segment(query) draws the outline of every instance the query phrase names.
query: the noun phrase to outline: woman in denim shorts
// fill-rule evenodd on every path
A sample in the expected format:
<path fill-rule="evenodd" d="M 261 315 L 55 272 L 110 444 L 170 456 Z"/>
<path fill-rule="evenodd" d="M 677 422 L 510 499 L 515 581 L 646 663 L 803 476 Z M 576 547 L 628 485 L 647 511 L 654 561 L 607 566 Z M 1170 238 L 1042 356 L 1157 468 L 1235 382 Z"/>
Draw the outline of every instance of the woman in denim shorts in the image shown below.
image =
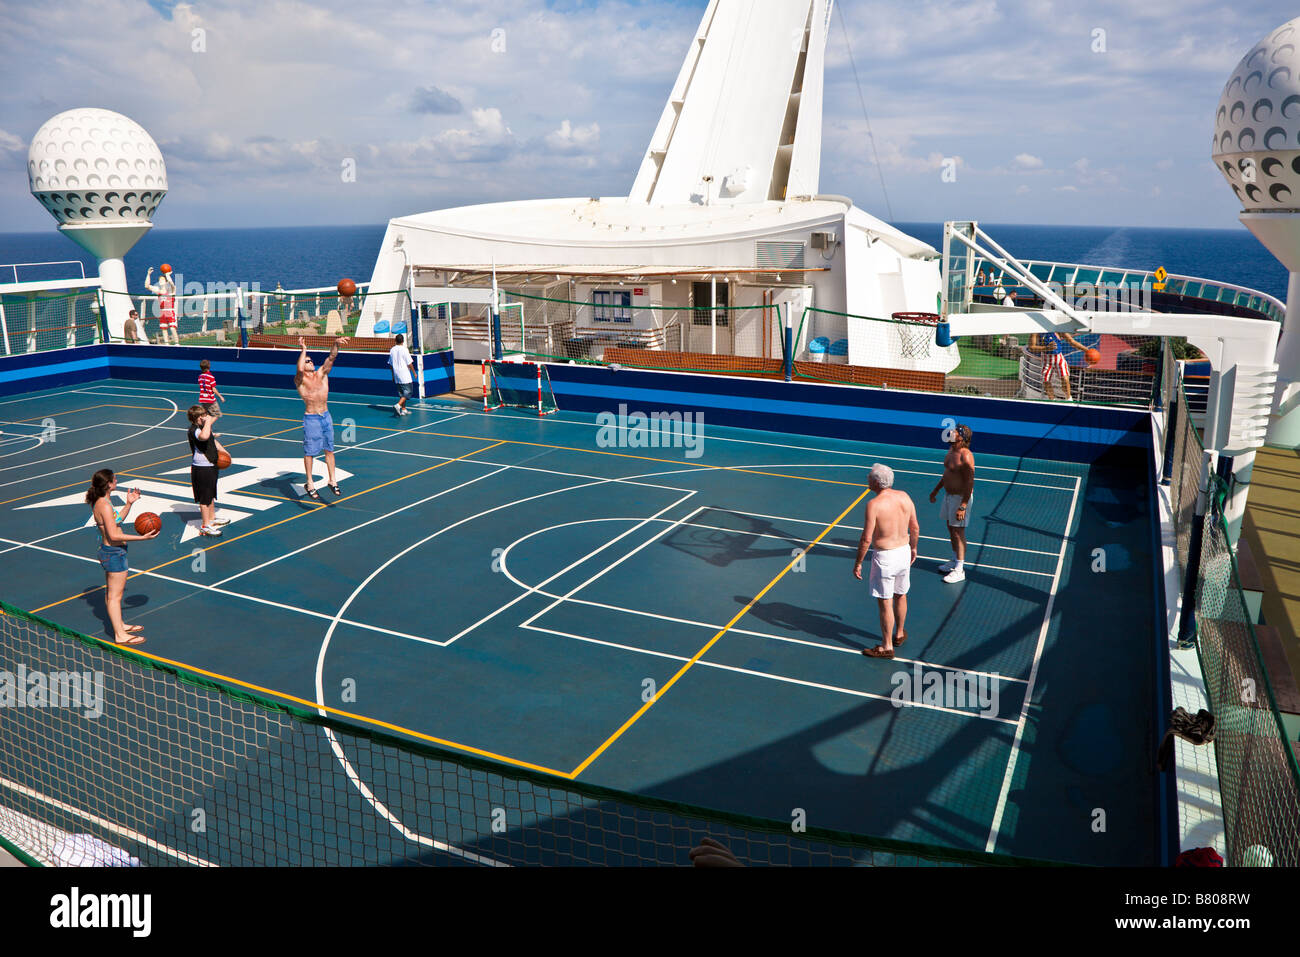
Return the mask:
<path fill-rule="evenodd" d="M 102 469 L 95 473 L 86 495 L 86 502 L 91 506 L 95 524 L 101 538 L 98 558 L 106 573 L 106 604 L 113 631 L 113 639 L 117 644 L 134 645 L 146 641 L 139 633 L 143 627 L 138 625 L 126 626 L 122 620 L 121 607 L 125 581 L 129 570 L 126 542 L 150 540 L 160 533 L 156 530 L 147 535 L 129 534 L 119 529 L 119 523 L 125 522 L 132 506 L 140 497 L 139 489 L 133 489 L 127 494 L 125 507 L 118 513 L 114 510 L 110 495 L 117 487 L 115 475 L 111 469 Z"/>

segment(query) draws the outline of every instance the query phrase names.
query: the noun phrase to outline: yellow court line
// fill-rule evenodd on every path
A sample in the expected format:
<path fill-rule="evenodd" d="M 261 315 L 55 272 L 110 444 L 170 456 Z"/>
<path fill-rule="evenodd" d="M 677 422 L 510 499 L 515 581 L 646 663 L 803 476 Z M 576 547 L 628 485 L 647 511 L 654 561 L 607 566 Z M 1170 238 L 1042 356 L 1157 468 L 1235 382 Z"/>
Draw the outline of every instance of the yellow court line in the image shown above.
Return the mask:
<path fill-rule="evenodd" d="M 503 442 L 497 442 L 483 448 L 475 450 L 457 458 L 448 460 L 359 492 L 333 500 L 333 504 L 337 505 L 368 494 L 388 486 L 432 471 L 496 447 Z M 224 538 L 219 542 L 205 547 L 204 551 L 210 551 L 263 532 L 314 513 L 318 508 L 312 508 L 271 524 L 250 531 L 232 538 Z M 179 562 L 192 560 L 192 554 L 185 554 L 174 559 L 144 570 L 135 572 L 128 576 L 128 580 L 157 571 Z M 35 614 L 93 593 L 106 587 L 102 585 L 88 591 L 84 590 L 60 600 L 33 610 L 31 614 Z"/>
<path fill-rule="evenodd" d="M 152 411 L 168 411 L 167 407 L 149 407 L 119 404 L 101 404 L 84 408 L 50 413 L 21 420 L 13 420 L 17 423 L 26 423 L 40 419 L 64 417 L 103 408 L 119 408 Z"/>
<path fill-rule="evenodd" d="M 116 474 L 189 488 L 192 484 L 186 481 L 139 474 L 133 471 L 129 472 L 124 471 Z M 297 502 L 301 499 L 292 499 L 287 497 L 243 490 L 233 494 L 253 496 L 286 502 Z"/>
<path fill-rule="evenodd" d="M 28 419 L 14 420 L 17 423 L 24 423 L 46 418 L 54 418 L 58 416 L 67 416 L 106 407 L 105 403 L 84 408 L 71 410 L 63 412 L 48 413 L 44 415 L 34 416 Z M 165 411 L 165 409 L 160 409 L 157 411 Z"/>
<path fill-rule="evenodd" d="M 809 544 L 790 560 L 788 564 L 688 661 L 676 672 L 662 688 L 567 776 L 574 780 L 609 747 L 631 727 L 689 670 L 772 588 L 816 545 L 840 523 L 871 490 L 866 488 L 848 507 Z"/>
<path fill-rule="evenodd" d="M 679 460 L 636 455 L 603 450 L 561 446 L 551 444 L 518 440 L 502 440 L 508 444 L 519 445 L 582 453 L 621 457 L 666 464 L 679 465 L 684 464 L 695 469 L 736 472 L 803 481 L 849 486 L 855 488 L 867 488 L 862 483 L 858 483 L 750 469 L 737 466 L 725 466 L 683 462 Z M 421 431 L 410 434 L 457 438 L 471 438 L 460 434 Z M 798 467 L 798 463 L 792 463 L 790 467 Z"/>
<path fill-rule="evenodd" d="M 627 458 L 666 464 L 679 465 L 684 464 L 694 469 L 736 472 L 801 481 L 840 485 L 856 488 L 866 488 L 862 483 L 849 482 L 744 468 L 739 466 L 725 466 L 686 462 L 680 460 L 645 456 L 595 449 L 562 446 L 545 443 L 507 439 L 500 442 L 507 444 Z M 469 440 L 484 437 L 454 433 L 446 433 L 424 430 L 419 426 L 403 429 L 356 424 L 355 428 L 420 436 L 430 436 Z M 269 421 L 299 422 L 295 419 L 245 414 L 231 412 L 227 414 Z M 348 451 L 346 446 L 338 451 Z M 793 462 L 791 467 L 798 467 Z"/>
<path fill-rule="evenodd" d="M 446 739 L 440 738 L 377 719 L 345 711 L 294 696 L 287 693 L 263 687 L 221 674 L 145 652 L 133 647 L 122 648 L 102 639 L 86 636 L 102 645 L 118 647 L 123 651 L 196 674 L 296 703 L 317 710 L 323 710 L 330 714 L 378 727 L 501 762 L 562 777 L 568 776 L 563 772 Z"/>
<path fill-rule="evenodd" d="M 435 433 L 417 433 L 413 430 L 420 427 L 416 426 L 405 429 L 360 424 L 354 422 L 353 427 L 359 429 L 395 433 L 418 434 L 437 434 Z M 257 415 L 223 411 L 223 418 L 227 416 L 236 416 L 270 421 L 285 422 L 293 422 L 301 424 L 301 419 Z M 486 438 L 481 436 L 454 435 L 450 437 L 470 439 L 476 439 Z M 345 451 L 349 447 L 345 445 L 337 451 Z"/>

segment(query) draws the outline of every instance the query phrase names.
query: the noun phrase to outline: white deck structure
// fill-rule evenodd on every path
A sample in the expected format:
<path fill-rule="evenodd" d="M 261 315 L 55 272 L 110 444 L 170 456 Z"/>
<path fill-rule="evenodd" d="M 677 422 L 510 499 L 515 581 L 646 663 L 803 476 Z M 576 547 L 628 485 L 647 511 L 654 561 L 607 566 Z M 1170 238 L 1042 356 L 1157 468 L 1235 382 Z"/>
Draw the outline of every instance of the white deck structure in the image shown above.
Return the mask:
<path fill-rule="evenodd" d="M 847 197 L 819 195 L 824 53 L 833 0 L 710 0 L 627 197 L 554 199 L 471 206 L 391 219 L 369 286 L 377 291 L 412 287 L 416 302 L 482 302 L 494 266 L 504 288 L 580 303 L 617 296 L 631 308 L 633 328 L 651 326 L 672 309 L 697 310 L 670 347 L 688 351 L 756 356 L 773 354 L 772 336 L 787 312 L 797 324 L 805 306 L 879 318 L 901 311 L 934 312 L 941 283 L 938 251 L 855 207 Z M 863 365 L 889 347 L 850 336 L 846 321 L 823 318 L 819 334 L 848 339 Z M 756 310 L 720 320 L 714 305 L 769 307 L 766 320 Z M 955 350 L 935 350 L 933 371 L 950 371 L 957 361 Z M 457 357 L 476 358 L 486 344 L 457 339 Z M 368 305 L 357 332 L 367 334 L 384 316 Z M 605 321 L 600 311 L 587 310 L 593 324 Z"/>

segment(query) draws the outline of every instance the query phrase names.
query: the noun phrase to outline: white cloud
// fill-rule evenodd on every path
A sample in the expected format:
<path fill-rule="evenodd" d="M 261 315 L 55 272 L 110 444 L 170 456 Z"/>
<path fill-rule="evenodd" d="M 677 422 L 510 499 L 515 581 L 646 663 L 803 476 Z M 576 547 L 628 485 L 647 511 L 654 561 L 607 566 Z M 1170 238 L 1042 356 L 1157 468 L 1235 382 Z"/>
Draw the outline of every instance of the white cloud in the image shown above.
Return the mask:
<path fill-rule="evenodd" d="M 558 129 L 547 134 L 544 141 L 551 150 L 558 153 L 576 153 L 588 151 L 600 142 L 600 125 L 594 122 L 586 126 L 573 127 L 570 121 L 565 118 Z"/>
<path fill-rule="evenodd" d="M 1022 184 L 1017 187 L 1016 192 L 1017 195 L 1023 195 L 1028 194 L 1030 190 L 1029 186 L 1025 184 Z"/>
<path fill-rule="evenodd" d="M 468 202 L 627 191 L 705 7 L 705 0 L 608 0 L 560 3 L 545 0 L 382 2 L 378 0 L 225 0 L 220 4 L 169 4 L 171 0 L 44 0 L 6 5 L 0 62 L 20 65 L 41 49 L 40 70 L 11 69 L 0 89 L 0 220 L 17 228 L 43 228 L 47 215 L 28 197 L 22 144 L 54 112 L 80 105 L 108 106 L 140 121 L 162 145 L 173 176 L 159 226 L 283 223 L 290 208 L 334 209 L 340 160 L 355 156 L 361 165 L 349 214 L 364 221 Z M 1017 212 L 1023 220 L 1237 226 L 1232 195 L 1205 185 L 1208 130 L 1223 82 L 1255 41 L 1294 14 L 1294 0 L 1262 0 L 1239 10 L 1216 0 L 1083 0 L 1072 7 L 1044 0 L 861 0 L 842 4 L 832 20 L 827 52 L 822 190 L 857 196 L 861 205 L 882 216 L 881 170 L 898 219 L 952 218 L 954 195 L 985 218 L 1003 212 L 1021 180 L 1044 184 Z M 849 29 L 881 168 L 877 171 L 840 19 Z M 953 190 L 933 188 L 948 157 L 962 170 Z M 1053 169 L 1043 151 L 1088 158 Z M 1107 29 L 1107 54 L 1092 53 L 1092 29 Z M 237 210 L 219 198 L 236 185 L 248 200 Z M 202 30 L 206 52 L 194 52 L 194 30 Z M 1157 203 L 1147 193 L 1156 182 L 1164 192 Z"/>

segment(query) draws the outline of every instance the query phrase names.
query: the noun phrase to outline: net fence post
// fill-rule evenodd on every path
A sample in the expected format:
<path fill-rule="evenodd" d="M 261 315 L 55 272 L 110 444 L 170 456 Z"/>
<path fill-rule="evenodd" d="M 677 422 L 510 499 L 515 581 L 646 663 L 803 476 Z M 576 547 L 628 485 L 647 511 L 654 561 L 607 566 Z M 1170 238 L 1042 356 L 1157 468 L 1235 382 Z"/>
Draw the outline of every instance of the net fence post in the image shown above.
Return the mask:
<path fill-rule="evenodd" d="M 794 350 L 793 333 L 789 303 L 778 304 L 778 310 L 784 313 L 784 381 L 789 382 L 793 380 L 793 364 Z"/>
<path fill-rule="evenodd" d="M 422 401 L 426 398 L 426 393 L 424 371 L 424 338 L 419 305 L 416 301 L 412 291 L 413 281 L 406 291 L 408 301 L 409 325 L 412 341 L 412 353 L 415 359 L 418 399 Z"/>
<path fill-rule="evenodd" d="M 1176 448 L 1175 438 L 1177 429 L 1181 428 L 1187 414 L 1181 391 L 1170 395 L 1170 400 L 1166 408 L 1164 452 L 1162 466 L 1161 484 L 1169 485 L 1172 479 L 1174 465 L 1173 460 Z"/>
<path fill-rule="evenodd" d="M 1200 480 L 1191 528 L 1178 631 L 1178 646 L 1184 648 L 1194 646 L 1196 639 L 1195 603 L 1200 574 L 1204 531 L 1213 489 L 1215 484 L 1215 451 L 1206 450 L 1203 454 Z"/>

